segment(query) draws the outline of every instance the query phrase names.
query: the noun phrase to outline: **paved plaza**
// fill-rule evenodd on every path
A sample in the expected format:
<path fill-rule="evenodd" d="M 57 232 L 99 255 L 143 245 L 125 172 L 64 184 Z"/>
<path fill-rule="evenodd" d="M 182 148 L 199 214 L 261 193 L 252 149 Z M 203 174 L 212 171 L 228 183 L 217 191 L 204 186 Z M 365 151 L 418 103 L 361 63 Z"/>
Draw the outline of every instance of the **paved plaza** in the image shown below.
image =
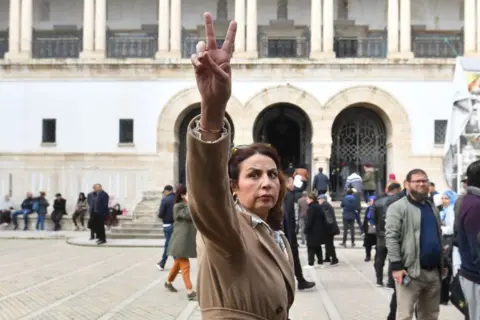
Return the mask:
<path fill-rule="evenodd" d="M 68 319 L 108 319 L 129 320 L 136 319 L 175 320 L 201 319 L 196 302 L 188 302 L 180 275 L 175 281 L 178 293 L 169 293 L 162 287 L 169 271 L 160 271 L 154 267 L 164 249 L 158 248 L 88 247 L 68 245 L 64 239 L 27 240 L 23 239 L 0 239 L 0 320 L 35 319 L 43 320 Z M 307 292 L 298 292 L 291 316 L 291 320 L 369 320 L 386 318 L 391 293 L 390 289 L 376 288 L 374 284 L 373 264 L 363 262 L 364 252 L 359 249 L 338 249 L 340 265 L 336 267 L 304 269 L 307 277 L 317 282 L 317 289 Z M 452 306 L 442 307 L 440 319 L 448 320 L 464 319 Z M 193 272 L 192 277 L 195 282 L 196 261 L 194 259 L 192 265 Z M 302 261 L 306 261 L 306 251 L 303 246 L 301 250 Z M 173 263 L 170 257 L 167 267 Z"/>

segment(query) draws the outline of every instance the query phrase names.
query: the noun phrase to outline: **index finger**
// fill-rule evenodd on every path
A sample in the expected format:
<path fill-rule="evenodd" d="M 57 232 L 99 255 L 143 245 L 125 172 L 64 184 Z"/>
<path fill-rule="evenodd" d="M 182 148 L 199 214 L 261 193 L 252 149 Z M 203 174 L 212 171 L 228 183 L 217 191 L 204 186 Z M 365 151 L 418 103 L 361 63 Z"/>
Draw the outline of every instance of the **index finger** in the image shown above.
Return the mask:
<path fill-rule="evenodd" d="M 226 35 L 225 40 L 222 46 L 222 49 L 226 51 L 230 54 L 232 54 L 234 50 L 235 39 L 236 37 L 237 25 L 236 21 L 231 21 Z"/>
<path fill-rule="evenodd" d="M 206 12 L 207 13 L 204 13 L 205 35 L 206 33 L 207 49 L 209 50 L 213 50 L 217 49 L 217 45 L 215 36 L 215 32 L 213 24 L 213 18 L 211 14 L 212 13 Z"/>

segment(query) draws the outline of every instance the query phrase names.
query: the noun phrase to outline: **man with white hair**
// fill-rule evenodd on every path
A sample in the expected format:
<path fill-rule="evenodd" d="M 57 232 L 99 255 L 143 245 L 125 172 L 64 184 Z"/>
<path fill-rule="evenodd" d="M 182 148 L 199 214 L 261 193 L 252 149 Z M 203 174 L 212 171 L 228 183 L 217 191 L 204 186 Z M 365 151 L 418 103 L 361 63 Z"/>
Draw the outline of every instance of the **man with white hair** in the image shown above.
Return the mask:
<path fill-rule="evenodd" d="M 3 200 L 0 204 L 0 225 L 4 225 L 4 226 L 8 225 L 11 221 L 11 213 L 14 209 L 14 204 L 9 195 L 5 195 Z"/>

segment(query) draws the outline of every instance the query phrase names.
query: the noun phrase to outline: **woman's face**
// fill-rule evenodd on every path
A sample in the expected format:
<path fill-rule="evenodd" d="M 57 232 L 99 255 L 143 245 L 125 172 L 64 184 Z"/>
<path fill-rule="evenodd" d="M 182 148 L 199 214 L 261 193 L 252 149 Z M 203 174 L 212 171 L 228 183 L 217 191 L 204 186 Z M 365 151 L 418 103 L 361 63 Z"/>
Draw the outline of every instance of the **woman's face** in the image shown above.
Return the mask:
<path fill-rule="evenodd" d="M 443 196 L 442 194 L 442 199 L 441 197 L 443 207 L 445 207 L 445 208 L 449 206 L 450 202 L 449 198 L 444 194 Z"/>
<path fill-rule="evenodd" d="M 188 193 L 187 192 L 183 195 L 182 196 L 183 201 L 188 202 Z"/>
<path fill-rule="evenodd" d="M 259 154 L 255 154 L 245 160 L 240 164 L 238 182 L 232 185 L 232 189 L 235 193 L 239 201 L 245 208 L 258 215 L 263 219 L 266 220 L 269 210 L 275 206 L 278 200 L 280 185 L 278 169 L 275 163 L 270 157 Z"/>
<path fill-rule="evenodd" d="M 311 199 L 310 198 L 310 197 L 306 197 L 308 198 L 306 200 L 308 204 L 310 204 L 314 201 Z"/>

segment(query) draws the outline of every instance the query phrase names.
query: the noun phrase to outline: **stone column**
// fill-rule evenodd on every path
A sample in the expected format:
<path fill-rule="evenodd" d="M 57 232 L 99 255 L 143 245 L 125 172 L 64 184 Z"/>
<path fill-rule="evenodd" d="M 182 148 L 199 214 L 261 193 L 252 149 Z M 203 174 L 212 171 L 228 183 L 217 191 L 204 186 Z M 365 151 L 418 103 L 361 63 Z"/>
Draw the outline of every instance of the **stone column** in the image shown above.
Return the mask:
<path fill-rule="evenodd" d="M 105 58 L 106 54 L 106 33 L 107 29 L 106 25 L 107 11 L 107 0 L 96 0 L 95 7 L 95 55 L 99 58 Z"/>
<path fill-rule="evenodd" d="M 322 31 L 322 0 L 311 0 L 311 12 L 310 35 L 310 47 L 311 51 L 310 54 L 310 58 L 320 58 L 322 51 Z"/>
<path fill-rule="evenodd" d="M 20 24 L 21 0 L 10 0 L 9 9 L 9 50 L 7 54 L 6 52 L 5 59 L 15 59 L 18 57 L 20 50 Z"/>
<path fill-rule="evenodd" d="M 235 45 L 234 57 L 240 57 L 245 55 L 245 0 L 235 0 L 235 19 L 237 23 L 237 31 Z"/>
<path fill-rule="evenodd" d="M 83 21 L 83 50 L 80 54 L 80 58 L 85 59 L 92 58 L 93 54 L 95 46 L 94 47 L 95 13 L 95 0 L 83 0 L 84 4 Z"/>
<path fill-rule="evenodd" d="M 399 0 L 388 0 L 388 26 L 387 28 L 388 56 L 398 57 L 399 47 Z"/>
<path fill-rule="evenodd" d="M 156 54 L 156 58 L 164 58 L 168 57 L 169 53 L 169 38 L 170 24 L 169 26 L 170 20 L 170 9 L 169 0 L 158 0 L 159 4 L 159 9 L 158 16 L 159 14 L 158 23 L 158 51 Z"/>
<path fill-rule="evenodd" d="M 171 15 L 170 38 L 170 45 L 171 57 L 177 58 L 181 58 L 181 41 L 182 43 L 181 35 L 182 31 L 181 16 L 181 0 L 171 0 Z"/>
<path fill-rule="evenodd" d="M 411 43 L 412 39 L 411 34 L 411 7 L 410 0 L 401 0 L 400 7 L 400 53 L 402 58 L 406 58 L 410 59 L 414 56 L 411 49 Z"/>
<path fill-rule="evenodd" d="M 32 25 L 32 21 L 33 17 L 32 13 L 33 9 L 33 5 L 32 0 L 22 0 L 21 7 L 21 15 L 20 48 L 20 57 L 23 59 L 31 59 L 32 55 L 32 30 L 33 32 Z"/>
<path fill-rule="evenodd" d="M 477 27 L 476 18 L 475 2 L 477 2 L 477 9 L 479 1 L 473 0 L 464 0 L 464 51 L 465 55 L 471 55 L 475 53 L 477 47 L 476 43 L 477 41 L 476 36 L 476 32 Z"/>
<path fill-rule="evenodd" d="M 258 58 L 258 37 L 257 14 L 257 0 L 247 0 L 247 54 L 249 58 Z"/>
<path fill-rule="evenodd" d="M 480 20 L 479 22 L 480 16 L 480 0 L 477 0 L 476 3 L 476 19 L 475 17 L 476 25 L 476 54 L 477 56 L 480 55 Z"/>
<path fill-rule="evenodd" d="M 334 41 L 334 11 L 333 0 L 323 0 L 323 52 L 322 54 L 324 58 L 335 58 L 335 53 L 333 49 Z"/>

